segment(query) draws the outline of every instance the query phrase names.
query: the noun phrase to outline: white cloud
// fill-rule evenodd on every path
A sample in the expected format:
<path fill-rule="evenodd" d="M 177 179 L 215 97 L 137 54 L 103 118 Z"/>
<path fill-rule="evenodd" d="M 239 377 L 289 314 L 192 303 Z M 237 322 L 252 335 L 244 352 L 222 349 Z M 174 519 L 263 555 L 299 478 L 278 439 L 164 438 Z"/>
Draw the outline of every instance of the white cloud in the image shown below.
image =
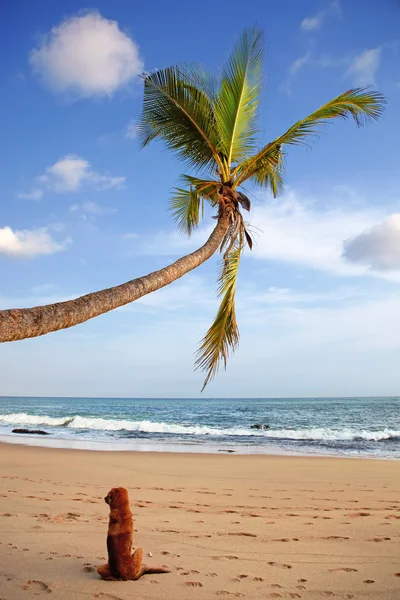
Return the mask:
<path fill-rule="evenodd" d="M 287 78 L 279 86 L 281 91 L 285 93 L 290 97 L 292 93 L 292 83 L 295 78 L 301 69 L 308 64 L 312 62 L 311 59 L 311 51 L 309 51 L 304 55 L 297 59 L 289 66 Z"/>
<path fill-rule="evenodd" d="M 322 205 L 317 198 L 311 198 L 288 189 L 284 195 L 277 200 L 253 205 L 249 220 L 255 233 L 253 250 L 246 255 L 251 258 L 295 265 L 302 268 L 322 271 L 333 275 L 349 277 L 366 275 L 396 281 L 400 278 L 397 274 L 385 272 L 372 271 L 364 264 L 351 263 L 343 255 L 343 245 L 345 241 L 358 236 L 364 231 L 373 227 L 391 212 L 390 207 L 381 207 L 377 208 L 362 206 L 360 198 L 351 190 L 342 186 L 335 190 L 328 202 Z M 197 229 L 189 239 L 176 232 L 160 232 L 152 236 L 138 237 L 135 241 L 135 252 L 172 256 L 189 252 L 203 244 L 211 232 L 213 225 Z M 353 208 L 356 203 L 359 208 Z"/>
<path fill-rule="evenodd" d="M 297 59 L 291 64 L 289 68 L 289 72 L 292 76 L 296 74 L 310 61 L 311 53 L 309 50 L 305 55 Z"/>
<path fill-rule="evenodd" d="M 376 271 L 400 271 L 400 213 L 390 215 L 382 223 L 375 225 L 368 230 L 344 242 L 343 256 L 353 263 L 364 265 Z"/>
<path fill-rule="evenodd" d="M 58 193 L 73 192 L 77 191 L 81 186 L 83 181 L 90 178 L 90 167 L 88 161 L 77 156 L 71 155 L 67 155 L 50 167 L 47 168 L 45 174 L 38 177 L 38 181 L 44 184 L 50 189 Z"/>
<path fill-rule="evenodd" d="M 56 242 L 49 234 L 46 228 L 31 230 L 13 230 L 7 226 L 0 230 L 0 255 L 5 255 L 16 258 L 29 258 L 40 255 L 48 255 L 65 249 L 66 245 L 71 242 L 68 238 L 61 243 Z"/>
<path fill-rule="evenodd" d="M 253 206 L 251 224 L 262 231 L 256 239 L 251 256 L 264 259 L 278 261 L 324 271 L 339 275 L 358 275 L 367 273 L 366 267 L 347 263 L 342 256 L 343 242 L 375 224 L 383 215 L 375 209 L 358 209 L 344 208 L 340 196 L 332 201 L 331 206 L 339 204 L 339 208 L 325 208 L 307 198 L 302 198 L 291 189 L 278 201 Z"/>
<path fill-rule="evenodd" d="M 138 46 L 130 37 L 120 30 L 117 22 L 103 18 L 96 10 L 82 16 L 77 16 L 65 19 L 60 25 L 54 27 L 39 47 L 32 50 L 30 56 L 30 62 L 35 72 L 39 74 L 48 85 L 57 91 L 70 91 L 82 97 L 110 96 L 143 71 L 143 63 L 139 55 Z"/>
<path fill-rule="evenodd" d="M 81 204 L 77 203 L 73 204 L 69 207 L 70 212 L 76 212 L 87 213 L 91 215 L 99 216 L 103 216 L 112 214 L 116 213 L 118 209 L 114 207 L 102 206 L 95 202 L 91 201 L 88 201 Z"/>
<path fill-rule="evenodd" d="M 125 137 L 129 139 L 135 139 L 137 136 L 137 122 L 134 118 L 128 124 L 127 129 L 126 127 Z"/>
<path fill-rule="evenodd" d="M 17 196 L 18 198 L 25 199 L 39 200 L 41 199 L 43 195 L 43 191 L 39 189 L 36 189 L 31 192 L 27 193 L 18 193 Z"/>
<path fill-rule="evenodd" d="M 301 23 L 300 28 L 307 31 L 313 31 L 319 29 L 323 23 L 324 13 L 319 13 L 319 14 L 313 17 L 307 17 L 303 19 Z"/>
<path fill-rule="evenodd" d="M 346 301 L 350 299 L 354 299 L 360 295 L 358 291 L 352 288 L 344 288 L 334 289 L 327 292 L 323 292 L 295 291 L 288 288 L 280 288 L 272 286 L 265 292 L 260 291 L 256 292 L 247 293 L 243 300 L 243 306 L 262 304 L 274 306 L 317 304 L 328 304 Z"/>
<path fill-rule="evenodd" d="M 381 53 L 381 48 L 376 48 L 363 51 L 360 55 L 356 56 L 350 63 L 349 67 L 346 73 L 347 76 L 352 77 L 353 83 L 357 86 L 376 85 L 375 77 L 380 65 Z"/>
<path fill-rule="evenodd" d="M 352 58 L 348 56 L 334 57 L 326 53 L 319 56 L 312 56 L 311 50 L 294 61 L 289 65 L 287 78 L 280 84 L 280 90 L 290 96 L 292 92 L 292 86 L 293 82 L 301 70 L 306 66 L 314 68 L 337 68 L 341 67 L 346 69 L 345 73 L 345 77 L 351 77 L 355 86 L 359 86 L 376 85 L 375 77 L 380 65 L 381 56 L 381 52 L 385 45 L 384 43 L 381 47 L 374 49 L 366 50 L 360 54 Z"/>
<path fill-rule="evenodd" d="M 305 31 L 315 31 L 321 28 L 326 18 L 332 15 L 340 15 L 340 6 L 338 0 L 332 0 L 330 4 L 326 10 L 318 12 L 316 15 L 310 17 L 306 17 L 301 21 L 300 28 Z"/>
<path fill-rule="evenodd" d="M 19 194 L 20 197 L 39 199 L 42 197 L 45 189 L 58 193 L 67 193 L 79 191 L 83 185 L 88 185 L 94 187 L 97 191 L 101 191 L 113 188 L 117 190 L 121 190 L 125 188 L 126 177 L 116 177 L 105 174 L 101 174 L 93 170 L 89 161 L 78 156 L 70 154 L 63 157 L 53 165 L 47 168 L 44 174 L 37 177 L 37 183 L 43 188 L 27 194 Z"/>
<path fill-rule="evenodd" d="M 83 203 L 82 208 L 83 211 L 89 213 L 100 216 L 103 215 L 107 215 L 114 214 L 118 209 L 114 207 L 101 206 L 97 203 L 95 202 L 90 201 Z"/>

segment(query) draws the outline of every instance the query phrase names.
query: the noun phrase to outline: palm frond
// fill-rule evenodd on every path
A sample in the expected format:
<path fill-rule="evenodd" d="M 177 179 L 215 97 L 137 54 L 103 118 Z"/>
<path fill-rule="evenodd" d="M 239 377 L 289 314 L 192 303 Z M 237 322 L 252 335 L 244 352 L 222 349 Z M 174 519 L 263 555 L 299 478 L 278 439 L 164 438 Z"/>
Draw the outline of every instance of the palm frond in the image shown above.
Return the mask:
<path fill-rule="evenodd" d="M 212 206 L 216 206 L 218 204 L 219 200 L 218 192 L 221 186 L 221 182 L 213 180 L 204 180 L 197 177 L 192 176 L 183 174 L 181 178 L 185 183 L 195 188 L 201 197 L 207 199 Z"/>
<path fill-rule="evenodd" d="M 192 187 L 189 189 L 175 188 L 173 196 L 170 201 L 170 207 L 174 219 L 177 223 L 179 230 L 190 236 L 195 228 L 197 227 L 200 221 L 200 211 L 201 199 L 196 189 Z"/>
<path fill-rule="evenodd" d="M 225 369 L 229 354 L 235 350 L 239 341 L 239 333 L 236 319 L 235 306 L 235 293 L 241 253 L 241 246 L 235 246 L 222 262 L 222 267 L 219 282 L 218 295 L 223 297 L 215 319 L 202 341 L 198 351 L 195 366 L 201 369 L 207 373 L 202 390 L 216 374 L 222 361 Z"/>
<path fill-rule="evenodd" d="M 137 133 L 143 147 L 153 139 L 160 138 L 166 143 L 167 147 L 175 151 L 187 162 L 196 168 L 209 168 L 213 165 L 222 170 L 223 165 L 217 150 L 219 138 L 217 125 L 212 103 L 206 91 L 201 87 L 202 75 L 195 77 L 195 68 L 187 68 L 175 66 L 146 75 L 144 82 L 144 94 L 142 114 L 137 126 Z"/>
<path fill-rule="evenodd" d="M 253 179 L 262 187 L 266 187 L 270 189 L 274 197 L 276 198 L 279 192 L 283 189 L 284 179 L 284 155 L 280 147 L 277 147 L 271 155 L 264 156 L 255 164 Z"/>
<path fill-rule="evenodd" d="M 258 131 L 256 123 L 257 113 L 260 97 L 262 60 L 265 46 L 263 32 L 255 28 L 243 31 L 222 73 L 221 86 L 215 104 L 215 111 L 221 138 L 221 148 L 225 155 L 228 167 L 232 162 L 237 162 L 248 156 L 250 152 L 254 151 L 255 135 Z"/>
<path fill-rule="evenodd" d="M 235 171 L 236 178 L 235 185 L 240 185 L 261 170 L 261 177 L 265 160 L 271 169 L 277 162 L 281 146 L 288 144 L 293 145 L 304 144 L 307 137 L 318 134 L 317 126 L 327 124 L 330 119 L 339 117 L 344 119 L 352 117 L 358 126 L 377 119 L 383 114 L 385 99 L 379 92 L 365 88 L 357 88 L 348 91 L 335 98 L 292 126 L 282 135 L 267 145 L 255 155 L 242 163 Z"/>

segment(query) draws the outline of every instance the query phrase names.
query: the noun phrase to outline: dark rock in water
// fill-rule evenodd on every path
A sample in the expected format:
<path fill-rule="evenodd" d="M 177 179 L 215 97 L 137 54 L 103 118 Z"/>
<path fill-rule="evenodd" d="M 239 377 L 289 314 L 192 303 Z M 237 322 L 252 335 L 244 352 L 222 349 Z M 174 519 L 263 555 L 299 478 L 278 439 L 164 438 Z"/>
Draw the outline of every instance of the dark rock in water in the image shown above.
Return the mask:
<path fill-rule="evenodd" d="M 30 434 L 45 435 L 49 435 L 49 433 L 42 430 L 33 430 L 22 428 L 17 428 L 12 430 L 12 433 L 25 434 Z"/>
<path fill-rule="evenodd" d="M 235 451 L 231 449 L 220 449 L 217 451 L 221 452 L 234 453 Z"/>
<path fill-rule="evenodd" d="M 252 429 L 262 430 L 266 430 L 270 429 L 270 426 L 267 424 L 255 424 L 250 427 Z"/>

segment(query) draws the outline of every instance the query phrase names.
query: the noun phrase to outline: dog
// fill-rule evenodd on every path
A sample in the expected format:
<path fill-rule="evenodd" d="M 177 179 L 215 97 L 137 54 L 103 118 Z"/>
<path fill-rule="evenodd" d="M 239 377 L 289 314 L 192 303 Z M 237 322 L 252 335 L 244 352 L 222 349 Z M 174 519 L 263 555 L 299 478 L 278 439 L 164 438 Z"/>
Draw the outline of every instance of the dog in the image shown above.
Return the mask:
<path fill-rule="evenodd" d="M 132 553 L 132 548 L 134 528 L 132 514 L 129 505 L 128 491 L 122 487 L 112 488 L 104 499 L 110 507 L 109 521 L 107 539 L 108 563 L 97 568 L 98 574 L 105 580 L 136 580 L 145 574 L 167 573 L 170 572 L 168 568 L 159 566 L 152 567 L 142 563 L 143 552 L 143 548 L 138 548 Z"/>

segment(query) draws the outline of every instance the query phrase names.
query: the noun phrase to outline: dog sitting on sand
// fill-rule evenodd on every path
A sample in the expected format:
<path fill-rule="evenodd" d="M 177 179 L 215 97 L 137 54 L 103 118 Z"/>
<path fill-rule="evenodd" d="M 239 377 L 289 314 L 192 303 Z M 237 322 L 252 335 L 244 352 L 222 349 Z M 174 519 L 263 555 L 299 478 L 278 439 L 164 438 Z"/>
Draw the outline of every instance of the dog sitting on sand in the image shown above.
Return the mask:
<path fill-rule="evenodd" d="M 132 514 L 129 505 L 128 491 L 122 487 L 112 488 L 104 499 L 110 507 L 109 524 L 107 538 L 108 563 L 97 568 L 97 571 L 102 578 L 106 580 L 136 580 L 145 574 L 168 573 L 170 569 L 163 567 L 153 567 L 142 564 L 143 548 L 138 548 L 132 553 L 133 534 L 134 530 Z"/>

